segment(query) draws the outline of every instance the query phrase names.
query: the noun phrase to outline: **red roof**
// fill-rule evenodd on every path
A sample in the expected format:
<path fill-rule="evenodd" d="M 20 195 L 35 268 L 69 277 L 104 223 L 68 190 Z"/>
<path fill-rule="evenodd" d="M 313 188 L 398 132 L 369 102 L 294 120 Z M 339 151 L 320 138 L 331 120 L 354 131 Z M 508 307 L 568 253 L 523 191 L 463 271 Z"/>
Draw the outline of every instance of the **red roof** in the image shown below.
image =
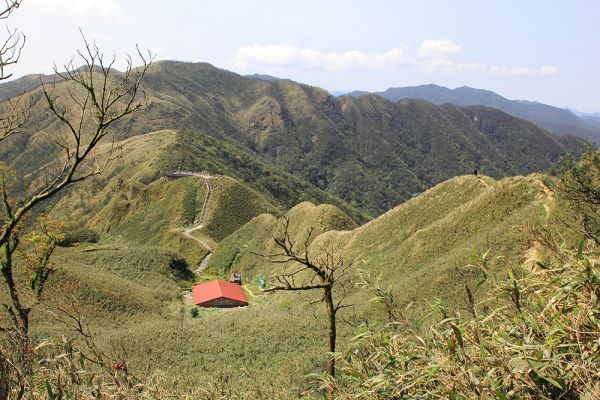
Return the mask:
<path fill-rule="evenodd" d="M 232 306 L 247 305 L 248 302 L 240 285 L 218 280 L 214 280 L 203 284 L 195 285 L 192 289 L 192 293 L 194 304 L 208 306 L 214 305 L 215 300 L 220 299 L 229 300 L 228 305 Z"/>

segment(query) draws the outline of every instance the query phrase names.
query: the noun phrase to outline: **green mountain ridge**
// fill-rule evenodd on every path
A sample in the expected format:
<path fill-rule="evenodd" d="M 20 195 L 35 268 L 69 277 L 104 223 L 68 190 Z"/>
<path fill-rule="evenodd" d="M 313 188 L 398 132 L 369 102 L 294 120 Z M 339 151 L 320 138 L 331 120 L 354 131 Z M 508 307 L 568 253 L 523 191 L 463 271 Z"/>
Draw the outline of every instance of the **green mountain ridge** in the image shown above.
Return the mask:
<path fill-rule="evenodd" d="M 303 375 L 323 368 L 325 340 L 321 306 L 314 308 L 292 294 L 261 294 L 254 279 L 263 276 L 270 282 L 283 268 L 252 253 L 270 254 L 274 248 L 271 236 L 281 228 L 280 209 L 269 205 L 264 196 L 257 193 L 255 198 L 262 205 L 254 208 L 254 217 L 243 223 L 239 220 L 229 224 L 231 233 L 218 240 L 205 272 L 210 277 L 226 277 L 233 271 L 241 272 L 250 303 L 249 307 L 235 311 L 201 310 L 196 319 L 189 316 L 190 306 L 184 304 L 179 289 L 191 284 L 189 256 L 176 245 L 164 227 L 164 215 L 176 225 L 181 224 L 183 199 L 191 188 L 197 189 L 197 213 L 204 198 L 199 178 L 183 178 L 170 181 L 160 178 L 147 184 L 133 199 L 123 218 L 96 244 L 86 244 L 60 250 L 55 260 L 57 272 L 50 287 L 59 302 L 63 298 L 54 290 L 68 284 L 83 306 L 92 309 L 88 317 L 98 332 L 97 340 L 107 346 L 116 340 L 127 348 L 130 365 L 159 365 L 181 388 L 192 387 L 199 382 L 218 382 L 225 373 L 228 384 L 240 387 L 251 397 L 266 395 L 273 398 L 298 397 Z M 333 205 L 302 202 L 289 210 L 291 240 L 302 244 L 309 228 L 315 228 L 308 249 L 316 257 L 325 249 L 355 261 L 352 276 L 363 270 L 380 277 L 382 285 L 392 287 L 402 305 L 416 304 L 407 315 L 416 325 L 426 321 L 427 302 L 439 297 L 451 306 L 461 306 L 464 279 L 475 279 L 464 268 L 474 252 L 481 253 L 491 249 L 492 272 L 499 273 L 506 267 L 530 257 L 533 248 L 527 228 L 529 224 L 558 226 L 561 205 L 547 193 L 545 177 L 538 175 L 508 178 L 497 181 L 486 176 L 459 176 L 436 186 L 365 224 L 359 226 L 339 208 Z M 124 160 L 136 161 L 109 179 L 144 176 L 154 157 L 138 158 L 149 149 L 165 149 L 176 133 L 167 132 L 133 138 L 134 146 L 124 146 Z M 348 301 L 355 304 L 352 314 L 375 325 L 385 318 L 382 307 L 370 301 L 371 293 L 357 287 L 352 289 Z M 253 202 L 242 187 L 243 195 L 234 195 L 237 208 L 224 201 L 226 212 L 233 213 Z M 339 329 L 341 352 L 356 332 L 342 322 Z M 91 218 L 88 227 L 110 218 L 104 212 Z M 230 178 L 222 176 L 224 188 L 240 185 Z M 63 202 L 71 205 L 79 192 L 73 191 Z M 162 240 L 139 238 L 140 231 L 147 232 Z M 89 202 L 93 204 L 107 195 L 100 190 Z M 86 215 L 96 215 L 95 206 L 88 205 Z M 215 205 L 212 218 L 224 217 Z M 317 299 L 320 293 L 307 293 L 308 299 Z M 55 326 L 42 323 L 43 329 L 56 330 Z M 53 212 L 58 213 L 64 204 L 59 203 Z M 143 225 L 157 220 L 158 225 Z"/>
<path fill-rule="evenodd" d="M 473 115 L 473 109 L 448 105 L 436 106 L 426 102 L 409 100 L 394 103 L 372 95 L 355 98 L 348 96 L 335 98 L 323 90 L 286 80 L 268 81 L 248 78 L 201 63 L 163 62 L 153 64 L 146 77 L 148 107 L 114 129 L 118 140 L 162 129 L 188 130 L 225 142 L 267 164 L 274 165 L 343 200 L 367 214 L 378 215 L 418 193 L 451 177 L 471 172 L 476 168 L 493 178 L 548 170 L 567 151 L 579 152 L 586 145 L 583 141 L 570 137 L 558 137 L 495 109 L 481 108 Z M 16 139 L 8 153 L 0 155 L 23 173 L 31 172 L 52 159 L 53 152 L 48 146 L 36 145 L 38 133 Z M 54 124 L 44 116 L 38 87 L 29 93 L 37 100 L 33 108 L 42 131 L 53 129 Z M 57 90 L 66 90 L 66 83 L 59 83 Z"/>
<path fill-rule="evenodd" d="M 404 99 L 423 99 L 437 105 L 448 103 L 460 106 L 481 105 L 498 109 L 512 115 L 529 121 L 556 134 L 570 134 L 579 136 L 597 143 L 600 141 L 600 130 L 596 124 L 563 108 L 556 107 L 537 102 L 521 100 L 510 100 L 488 90 L 471 88 L 464 86 L 452 89 L 432 84 L 427 85 L 390 88 L 384 91 L 372 93 L 393 101 L 398 101 Z M 362 96 L 369 92 L 356 91 L 348 94 L 352 96 Z"/>
<path fill-rule="evenodd" d="M 349 224 L 328 224 L 329 229 L 317 229 L 309 247 L 311 254 L 320 254 L 326 249 L 356 262 L 357 266 L 381 277 L 382 281 L 394 288 L 403 303 L 439 297 L 454 304 L 462 289 L 458 269 L 467 264 L 473 252 L 481 253 L 492 250 L 490 257 L 503 256 L 494 270 L 498 273 L 505 267 L 524 260 L 531 245 L 527 226 L 544 225 L 553 218 L 556 207 L 554 200 L 548 197 L 542 176 L 532 176 L 507 178 L 497 181 L 487 177 L 463 176 L 451 179 L 400 205 L 366 224 L 356 227 Z M 281 221 L 270 215 L 260 215 L 220 242 L 209 262 L 209 269 L 219 273 L 238 271 L 252 279 L 261 276 L 272 276 L 279 267 L 255 256 L 254 253 L 271 254 L 275 250 L 271 235 L 282 228 Z M 303 203 L 289 210 L 292 241 L 302 243 L 308 225 L 318 227 L 319 215 L 336 215 L 335 220 L 344 220 L 340 209 L 328 209 L 309 203 Z"/>

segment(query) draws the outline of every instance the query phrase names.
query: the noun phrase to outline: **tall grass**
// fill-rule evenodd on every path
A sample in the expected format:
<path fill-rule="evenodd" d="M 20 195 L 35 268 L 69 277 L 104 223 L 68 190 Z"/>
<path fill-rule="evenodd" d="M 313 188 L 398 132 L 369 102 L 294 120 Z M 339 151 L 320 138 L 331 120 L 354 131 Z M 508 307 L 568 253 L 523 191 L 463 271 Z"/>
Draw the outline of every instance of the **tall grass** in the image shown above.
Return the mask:
<path fill-rule="evenodd" d="M 396 323 L 381 330 L 368 329 L 359 334 L 340 365 L 340 376 L 337 381 L 323 380 L 320 389 L 334 392 L 338 398 L 367 399 L 379 398 L 510 399 L 600 399 L 600 291 L 600 258 L 597 247 L 583 248 L 583 242 L 577 251 L 555 246 L 549 262 L 538 262 L 535 267 L 511 268 L 504 278 L 496 279 L 490 278 L 493 288 L 481 302 L 471 300 L 468 312 L 448 311 L 440 302 L 433 305 L 442 317 L 423 333 L 404 329 Z M 475 266 L 488 277 L 488 263 L 483 259 Z"/>

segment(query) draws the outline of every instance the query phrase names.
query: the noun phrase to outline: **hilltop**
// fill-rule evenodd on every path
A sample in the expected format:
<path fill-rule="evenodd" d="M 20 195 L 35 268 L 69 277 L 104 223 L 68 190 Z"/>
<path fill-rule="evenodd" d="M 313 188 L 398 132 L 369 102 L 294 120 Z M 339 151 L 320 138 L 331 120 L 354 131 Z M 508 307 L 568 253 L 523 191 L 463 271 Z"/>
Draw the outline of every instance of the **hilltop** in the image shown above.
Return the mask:
<path fill-rule="evenodd" d="M 524 260 L 529 256 L 531 248 L 529 226 L 557 223 L 555 199 L 548 197 L 548 189 L 542 176 L 507 178 L 497 181 L 487 177 L 463 176 L 451 179 L 400 205 L 362 226 L 354 227 L 338 209 L 303 203 L 291 209 L 287 214 L 290 220 L 292 241 L 302 244 L 307 226 L 319 227 L 319 221 L 332 219 L 339 222 L 330 225 L 330 229 L 317 229 L 309 245 L 311 254 L 319 254 L 327 248 L 347 259 L 355 260 L 357 268 L 367 270 L 392 287 L 404 304 L 438 297 L 454 305 L 462 290 L 461 268 L 468 263 L 474 252 L 481 253 L 491 250 L 490 257 L 503 256 L 495 267 L 497 273 L 505 267 Z M 219 273 L 238 271 L 252 279 L 261 276 L 273 276 L 278 267 L 252 254 L 272 254 L 274 247 L 271 234 L 282 229 L 281 221 L 270 215 L 259 215 L 218 244 L 209 263 L 209 269 Z"/>

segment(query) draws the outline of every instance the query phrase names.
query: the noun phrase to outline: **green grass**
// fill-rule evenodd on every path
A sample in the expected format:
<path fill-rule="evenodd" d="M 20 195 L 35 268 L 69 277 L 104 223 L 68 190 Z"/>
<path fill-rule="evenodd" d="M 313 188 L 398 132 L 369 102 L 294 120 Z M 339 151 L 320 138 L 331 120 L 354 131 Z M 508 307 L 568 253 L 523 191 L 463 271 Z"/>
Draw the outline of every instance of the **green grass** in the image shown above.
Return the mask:
<path fill-rule="evenodd" d="M 181 259 L 174 250 L 140 246 L 120 235 L 105 235 L 97 245 L 86 244 L 60 250 L 55 260 L 58 270 L 50 293 L 56 297 L 56 283 L 67 285 L 89 311 L 87 317 L 103 348 L 116 352 L 119 346 L 126 348 L 130 365 L 140 373 L 145 366 L 164 371 L 178 388 L 186 389 L 213 386 L 227 390 L 226 397 L 235 397 L 238 389 L 245 397 L 296 398 L 308 384 L 307 373 L 323 371 L 326 358 L 326 326 L 321 304 L 312 305 L 292 294 L 261 294 L 254 280 L 259 276 L 274 277 L 283 266 L 270 264 L 248 251 L 267 253 L 274 249 L 271 235 L 282 227 L 278 218 L 270 214 L 260 214 L 221 240 L 209 262 L 209 269 L 202 279 L 183 277 L 169 266 Z M 326 246 L 349 259 L 354 258 L 357 269 L 368 269 L 373 276 L 381 276 L 381 286 L 390 286 L 402 305 L 415 301 L 410 322 L 417 328 L 429 320 L 426 302 L 438 297 L 444 299 L 449 307 L 463 307 L 463 283 L 472 277 L 459 268 L 470 262 L 472 251 L 489 251 L 496 272 L 523 259 L 530 244 L 525 224 L 553 221 L 561 211 L 559 203 L 551 203 L 551 215 L 547 216 L 544 206 L 548 201 L 536 176 L 513 178 L 497 181 L 484 177 L 463 176 L 450 180 L 399 206 L 360 228 L 338 207 L 303 202 L 289 211 L 292 239 L 301 242 L 308 228 L 316 228 L 310 250 L 315 257 Z M 244 282 L 257 297 L 249 296 L 250 307 L 236 310 L 200 310 L 196 318 L 191 315 L 192 306 L 183 304 L 180 298 L 182 288 L 209 278 L 226 278 L 231 271 L 240 271 Z M 385 316 L 381 306 L 370 301 L 371 294 L 357 287 L 347 301 L 357 305 L 343 314 L 345 319 L 377 325 L 383 323 Z M 215 195 L 235 198 L 252 194 L 233 180 L 220 178 L 215 181 Z M 344 352 L 355 332 L 353 326 L 340 322 L 339 350 Z M 46 322 L 39 325 L 43 331 L 57 335 L 62 332 L 55 323 Z M 186 180 L 167 182 L 159 180 L 152 184 L 165 190 Z M 161 201 L 161 191 L 152 189 L 148 205 Z M 209 211 L 209 220 L 220 212 L 217 207 Z M 317 299 L 320 293 L 308 293 L 310 299 Z M 166 192 L 174 204 L 174 193 Z"/>
<path fill-rule="evenodd" d="M 269 201 L 267 197 L 246 185 L 227 177 L 221 176 L 211 180 L 212 190 L 213 190 L 211 203 L 206 222 L 206 227 L 203 231 L 216 241 L 219 241 L 232 233 L 256 216 L 265 213 L 279 213 L 280 209 L 272 205 Z"/>
<path fill-rule="evenodd" d="M 314 257 L 327 248 L 349 260 L 354 260 L 356 268 L 368 270 L 394 289 L 403 305 L 415 301 L 420 305 L 414 308 L 416 316 L 426 306 L 425 301 L 438 297 L 454 306 L 460 306 L 463 302 L 460 290 L 465 277 L 461 275 L 461 268 L 469 262 L 473 253 L 482 253 L 491 249 L 490 257 L 502 257 L 497 264 L 499 269 L 524 259 L 530 246 L 528 224 L 544 225 L 546 216 L 544 204 L 548 201 L 539 184 L 537 176 L 504 179 L 498 182 L 485 177 L 464 176 L 452 179 L 399 206 L 378 218 L 356 229 L 335 227 L 318 230 L 309 249 Z M 273 216 L 260 216 L 221 242 L 208 265 L 218 271 L 237 270 L 252 280 L 260 276 L 273 277 L 282 268 L 250 253 L 270 254 L 274 250 L 271 233 L 281 225 Z M 300 243 L 308 226 L 318 226 L 317 220 L 311 214 L 316 208 L 302 204 L 289 211 L 293 239 Z M 367 299 L 358 294 L 360 303 L 365 303 Z M 372 306 L 365 306 L 368 311 Z"/>
<path fill-rule="evenodd" d="M 269 254 L 275 251 L 273 244 L 272 235 L 283 227 L 276 217 L 268 214 L 264 214 L 257 217 L 222 241 L 216 249 L 208 264 L 208 270 L 223 273 L 228 273 L 232 271 L 240 271 L 252 281 L 262 275 L 268 275 L 272 266 L 264 259 L 248 252 L 254 251 L 263 254 Z M 351 229 L 356 227 L 354 221 L 335 206 L 327 205 L 317 206 L 308 202 L 304 202 L 291 209 L 288 213 L 290 220 L 290 233 L 293 239 L 300 243 L 304 243 L 304 237 L 309 229 L 314 228 L 313 238 L 327 231 L 335 229 Z"/>
<path fill-rule="evenodd" d="M 104 236 L 120 237 L 124 243 L 146 246 L 157 246 L 179 253 L 192 265 L 196 265 L 207 254 L 207 250 L 194 241 L 182 236 L 182 228 L 191 227 L 201 211 L 206 197 L 205 181 L 201 178 L 189 177 L 173 180 L 161 177 L 161 160 L 169 155 L 169 149 L 176 137 L 175 132 L 165 131 L 129 139 L 118 144 L 120 160 L 111 164 L 104 174 L 84 182 L 66 194 L 53 209 L 53 216 L 72 221 Z M 229 177 L 219 176 L 211 180 L 213 193 L 207 215 L 206 227 L 201 231 L 195 232 L 211 242 L 218 241 L 231 233 L 257 215 L 267 212 L 278 212 L 278 207 L 272 204 L 269 198 L 244 184 Z"/>

